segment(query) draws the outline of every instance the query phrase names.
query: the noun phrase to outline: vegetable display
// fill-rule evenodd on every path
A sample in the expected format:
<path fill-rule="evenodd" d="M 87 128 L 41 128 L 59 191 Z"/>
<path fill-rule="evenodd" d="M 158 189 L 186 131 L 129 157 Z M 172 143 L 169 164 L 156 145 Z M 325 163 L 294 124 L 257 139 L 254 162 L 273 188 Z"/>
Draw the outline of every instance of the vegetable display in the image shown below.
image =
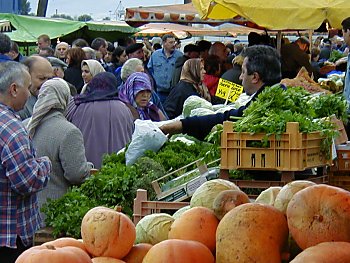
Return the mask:
<path fill-rule="evenodd" d="M 212 145 L 208 143 L 198 141 L 194 144 L 188 145 L 180 141 L 174 142 L 168 142 L 156 153 L 151 151 L 147 151 L 144 157 L 139 158 L 137 162 L 131 166 L 125 166 L 125 154 L 116 154 L 106 155 L 104 159 L 103 166 L 97 174 L 90 177 L 80 186 L 75 186 L 59 199 L 55 200 L 50 200 L 44 205 L 43 210 L 46 216 L 46 225 L 53 228 L 53 235 L 56 237 L 64 235 L 79 238 L 81 220 L 88 210 L 96 206 L 104 206 L 112 208 L 118 205 L 122 206 L 123 212 L 131 216 L 133 211 L 133 201 L 136 196 L 136 190 L 140 188 L 147 190 L 149 200 L 155 199 L 156 195 L 150 183 L 166 174 L 200 158 L 206 156 Z M 189 167 L 189 171 L 195 167 Z M 183 174 L 187 171 L 181 171 Z"/>

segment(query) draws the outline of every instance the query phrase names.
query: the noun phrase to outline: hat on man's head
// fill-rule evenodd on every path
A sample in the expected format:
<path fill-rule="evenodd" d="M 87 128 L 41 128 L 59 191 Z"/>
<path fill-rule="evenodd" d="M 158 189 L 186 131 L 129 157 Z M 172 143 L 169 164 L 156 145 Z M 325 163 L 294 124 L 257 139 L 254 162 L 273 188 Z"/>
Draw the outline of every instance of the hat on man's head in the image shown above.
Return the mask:
<path fill-rule="evenodd" d="M 144 44 L 143 46 L 143 43 L 136 43 L 132 44 L 128 46 L 127 46 L 125 50 L 127 55 L 133 53 L 138 50 L 143 48 Z"/>
<path fill-rule="evenodd" d="M 55 57 L 49 56 L 51 57 L 47 57 L 47 59 L 50 63 L 52 67 L 60 67 L 65 70 L 68 66 L 65 62 Z"/>

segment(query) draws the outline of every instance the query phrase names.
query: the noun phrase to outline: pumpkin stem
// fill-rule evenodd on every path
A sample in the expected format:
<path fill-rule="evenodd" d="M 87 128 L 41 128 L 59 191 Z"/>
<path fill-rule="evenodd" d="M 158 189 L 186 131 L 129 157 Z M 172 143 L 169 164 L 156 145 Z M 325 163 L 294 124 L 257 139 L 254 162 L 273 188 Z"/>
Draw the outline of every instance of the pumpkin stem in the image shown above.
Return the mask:
<path fill-rule="evenodd" d="M 51 245 L 45 245 L 47 249 L 54 250 L 56 250 L 55 246 Z"/>
<path fill-rule="evenodd" d="M 318 221 L 321 222 L 323 221 L 323 216 L 321 215 L 315 215 L 313 218 L 313 219 Z"/>
<path fill-rule="evenodd" d="M 115 211 L 120 212 L 122 211 L 122 206 L 118 205 L 117 204 L 114 208 Z"/>

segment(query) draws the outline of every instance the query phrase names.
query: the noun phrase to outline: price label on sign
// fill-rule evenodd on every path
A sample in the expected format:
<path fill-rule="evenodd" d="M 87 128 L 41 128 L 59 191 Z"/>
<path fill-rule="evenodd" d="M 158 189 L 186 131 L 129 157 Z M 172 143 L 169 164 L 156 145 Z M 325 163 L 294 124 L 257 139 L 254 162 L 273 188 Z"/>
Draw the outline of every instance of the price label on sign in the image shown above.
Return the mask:
<path fill-rule="evenodd" d="M 215 96 L 219 97 L 232 102 L 236 101 L 243 91 L 243 86 L 237 84 L 227 80 L 220 78 Z"/>

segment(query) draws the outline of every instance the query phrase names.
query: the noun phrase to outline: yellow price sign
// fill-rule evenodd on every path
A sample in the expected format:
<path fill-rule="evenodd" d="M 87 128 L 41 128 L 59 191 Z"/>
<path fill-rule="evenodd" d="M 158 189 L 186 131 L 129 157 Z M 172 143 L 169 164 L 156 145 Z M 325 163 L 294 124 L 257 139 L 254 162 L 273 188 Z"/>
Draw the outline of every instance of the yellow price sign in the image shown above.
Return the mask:
<path fill-rule="evenodd" d="M 219 97 L 232 102 L 236 101 L 239 96 L 243 93 L 243 86 L 237 84 L 233 82 L 220 78 L 215 96 Z"/>

